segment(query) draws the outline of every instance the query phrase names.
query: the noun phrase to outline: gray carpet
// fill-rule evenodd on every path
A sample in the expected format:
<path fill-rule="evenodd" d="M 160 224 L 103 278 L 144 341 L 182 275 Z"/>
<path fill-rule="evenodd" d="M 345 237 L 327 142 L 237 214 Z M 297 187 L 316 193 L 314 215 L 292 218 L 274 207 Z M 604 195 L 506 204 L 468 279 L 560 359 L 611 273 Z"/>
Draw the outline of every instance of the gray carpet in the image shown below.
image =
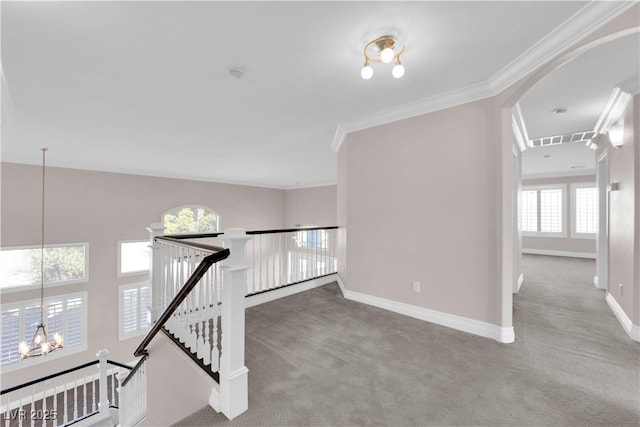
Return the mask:
<path fill-rule="evenodd" d="M 249 410 L 232 421 L 206 407 L 176 424 L 182 426 L 209 425 L 257 426 L 451 426 L 475 425 L 496 426 L 640 426 L 640 346 L 628 338 L 604 301 L 604 292 L 596 289 L 591 282 L 595 268 L 594 260 L 532 256 L 524 257 L 525 284 L 514 300 L 515 344 L 503 344 L 343 299 L 337 285 L 333 284 L 248 309 L 247 313 L 246 364 L 249 369 Z"/>

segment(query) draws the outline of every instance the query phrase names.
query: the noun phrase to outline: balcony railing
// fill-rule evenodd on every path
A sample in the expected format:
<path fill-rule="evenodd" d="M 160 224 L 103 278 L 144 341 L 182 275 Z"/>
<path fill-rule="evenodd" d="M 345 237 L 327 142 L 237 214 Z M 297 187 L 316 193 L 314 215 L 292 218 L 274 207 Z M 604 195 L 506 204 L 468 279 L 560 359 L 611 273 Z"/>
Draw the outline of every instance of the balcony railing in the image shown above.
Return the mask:
<path fill-rule="evenodd" d="M 125 364 L 107 360 L 107 350 L 102 350 L 97 355 L 99 359 L 12 387 L 0 391 L 2 399 L 2 425 L 6 427 L 13 426 L 52 426 L 62 426 L 90 419 L 91 423 L 111 417 L 109 408 L 119 408 L 120 402 L 118 373 L 133 369 Z"/>

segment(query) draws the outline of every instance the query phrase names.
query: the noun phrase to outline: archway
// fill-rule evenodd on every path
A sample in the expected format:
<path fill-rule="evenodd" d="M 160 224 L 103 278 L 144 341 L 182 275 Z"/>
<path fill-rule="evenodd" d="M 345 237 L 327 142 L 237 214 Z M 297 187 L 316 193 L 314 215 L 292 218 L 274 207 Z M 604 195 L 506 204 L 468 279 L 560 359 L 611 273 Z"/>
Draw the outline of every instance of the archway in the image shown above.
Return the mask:
<path fill-rule="evenodd" d="M 501 146 L 501 182 L 500 193 L 502 202 L 499 229 L 502 237 L 501 244 L 502 248 L 500 261 L 501 271 L 501 304 L 502 326 L 513 326 L 513 298 L 514 282 L 519 276 L 518 271 L 520 267 L 520 254 L 516 244 L 519 233 L 517 229 L 517 220 L 513 212 L 516 194 L 514 190 L 519 184 L 519 177 L 514 172 L 514 166 L 518 166 L 518 161 L 514 161 L 514 141 L 512 127 L 512 110 L 520 98 L 542 79 L 561 66 L 593 49 L 624 37 L 640 32 L 637 20 L 633 23 L 621 22 L 618 26 L 612 25 L 609 32 L 601 31 L 599 36 L 595 36 L 545 64 L 530 76 L 515 84 L 498 96 Z"/>

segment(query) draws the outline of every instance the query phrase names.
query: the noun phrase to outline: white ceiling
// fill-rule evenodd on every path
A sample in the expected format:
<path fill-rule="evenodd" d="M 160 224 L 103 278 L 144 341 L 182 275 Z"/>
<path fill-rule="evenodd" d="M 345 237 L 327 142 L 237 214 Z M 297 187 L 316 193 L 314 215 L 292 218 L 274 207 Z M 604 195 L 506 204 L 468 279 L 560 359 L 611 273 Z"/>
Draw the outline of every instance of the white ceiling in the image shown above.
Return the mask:
<path fill-rule="evenodd" d="M 640 77 L 640 33 L 634 33 L 592 49 L 583 54 L 544 77 L 521 98 L 520 105 L 528 134 L 531 139 L 593 130 L 615 87 L 636 87 Z M 595 152 L 582 143 L 567 143 L 560 145 L 530 148 L 523 153 L 523 176 L 530 177 L 595 174 L 596 161 Z M 554 114 L 553 110 L 560 107 L 566 108 L 567 112 L 561 115 Z"/>
<path fill-rule="evenodd" d="M 111 2 L 2 2 L 2 161 L 38 165 L 41 146 L 49 146 L 48 164 L 55 166 L 237 183 L 283 188 L 334 183 L 336 179 L 336 157 L 330 147 L 338 124 L 489 81 L 585 6 L 586 2 Z M 375 66 L 376 75 L 367 82 L 360 78 L 363 45 L 374 38 L 393 31 L 408 48 L 403 58 L 406 69 L 405 77 L 397 81 L 390 76 L 390 67 Z M 229 67 L 240 66 L 247 72 L 241 81 L 228 76 Z"/>

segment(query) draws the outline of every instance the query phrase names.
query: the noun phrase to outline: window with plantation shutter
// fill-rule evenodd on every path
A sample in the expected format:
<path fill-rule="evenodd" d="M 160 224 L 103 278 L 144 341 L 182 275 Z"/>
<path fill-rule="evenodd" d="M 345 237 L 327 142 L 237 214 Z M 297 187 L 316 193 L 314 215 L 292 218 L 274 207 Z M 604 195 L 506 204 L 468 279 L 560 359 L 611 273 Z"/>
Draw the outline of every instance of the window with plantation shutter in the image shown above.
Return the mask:
<path fill-rule="evenodd" d="M 74 298 L 67 301 L 67 330 L 65 338 L 65 345 L 74 347 L 82 345 L 85 335 L 86 326 L 83 320 L 84 312 L 83 302 L 81 298 Z"/>
<path fill-rule="evenodd" d="M 44 300 L 45 307 L 44 320 L 48 334 L 52 337 L 56 332 L 63 336 L 63 348 L 48 355 L 46 359 L 54 358 L 86 350 L 86 292 L 51 297 Z M 44 361 L 46 358 L 38 358 L 28 359 L 21 362 L 18 351 L 19 343 L 23 341 L 30 342 L 41 319 L 41 309 L 39 300 L 29 300 L 2 305 L 2 336 L 0 340 L 1 352 L 1 363 L 3 371 L 16 369 Z"/>
<path fill-rule="evenodd" d="M 566 184 L 545 186 L 525 187 L 521 194 L 520 217 L 523 235 L 547 237 L 566 237 L 567 233 L 566 228 Z"/>
<path fill-rule="evenodd" d="M 544 233 L 561 233 L 563 230 L 563 193 L 562 189 L 548 189 L 544 190 L 540 190 L 540 231 Z"/>
<path fill-rule="evenodd" d="M 537 230 L 538 213 L 537 198 L 537 191 L 533 190 L 534 191 L 523 191 L 521 199 L 522 202 L 521 207 L 521 216 L 522 232 L 536 232 Z"/>
<path fill-rule="evenodd" d="M 120 320 L 119 335 L 121 340 L 140 335 L 145 333 L 149 327 L 146 318 L 147 312 L 147 308 L 151 303 L 151 290 L 148 282 L 124 285 L 120 286 L 119 292 L 120 294 Z"/>
<path fill-rule="evenodd" d="M 593 183 L 576 183 L 571 185 L 572 217 L 572 237 L 577 238 L 589 238 L 594 239 L 598 229 L 598 210 L 599 204 L 597 186 Z"/>
<path fill-rule="evenodd" d="M 15 309 L 5 310 L 2 311 L 2 341 L 1 364 L 4 365 L 15 362 L 19 360 L 18 346 L 20 341 L 20 309 L 16 308 Z"/>

